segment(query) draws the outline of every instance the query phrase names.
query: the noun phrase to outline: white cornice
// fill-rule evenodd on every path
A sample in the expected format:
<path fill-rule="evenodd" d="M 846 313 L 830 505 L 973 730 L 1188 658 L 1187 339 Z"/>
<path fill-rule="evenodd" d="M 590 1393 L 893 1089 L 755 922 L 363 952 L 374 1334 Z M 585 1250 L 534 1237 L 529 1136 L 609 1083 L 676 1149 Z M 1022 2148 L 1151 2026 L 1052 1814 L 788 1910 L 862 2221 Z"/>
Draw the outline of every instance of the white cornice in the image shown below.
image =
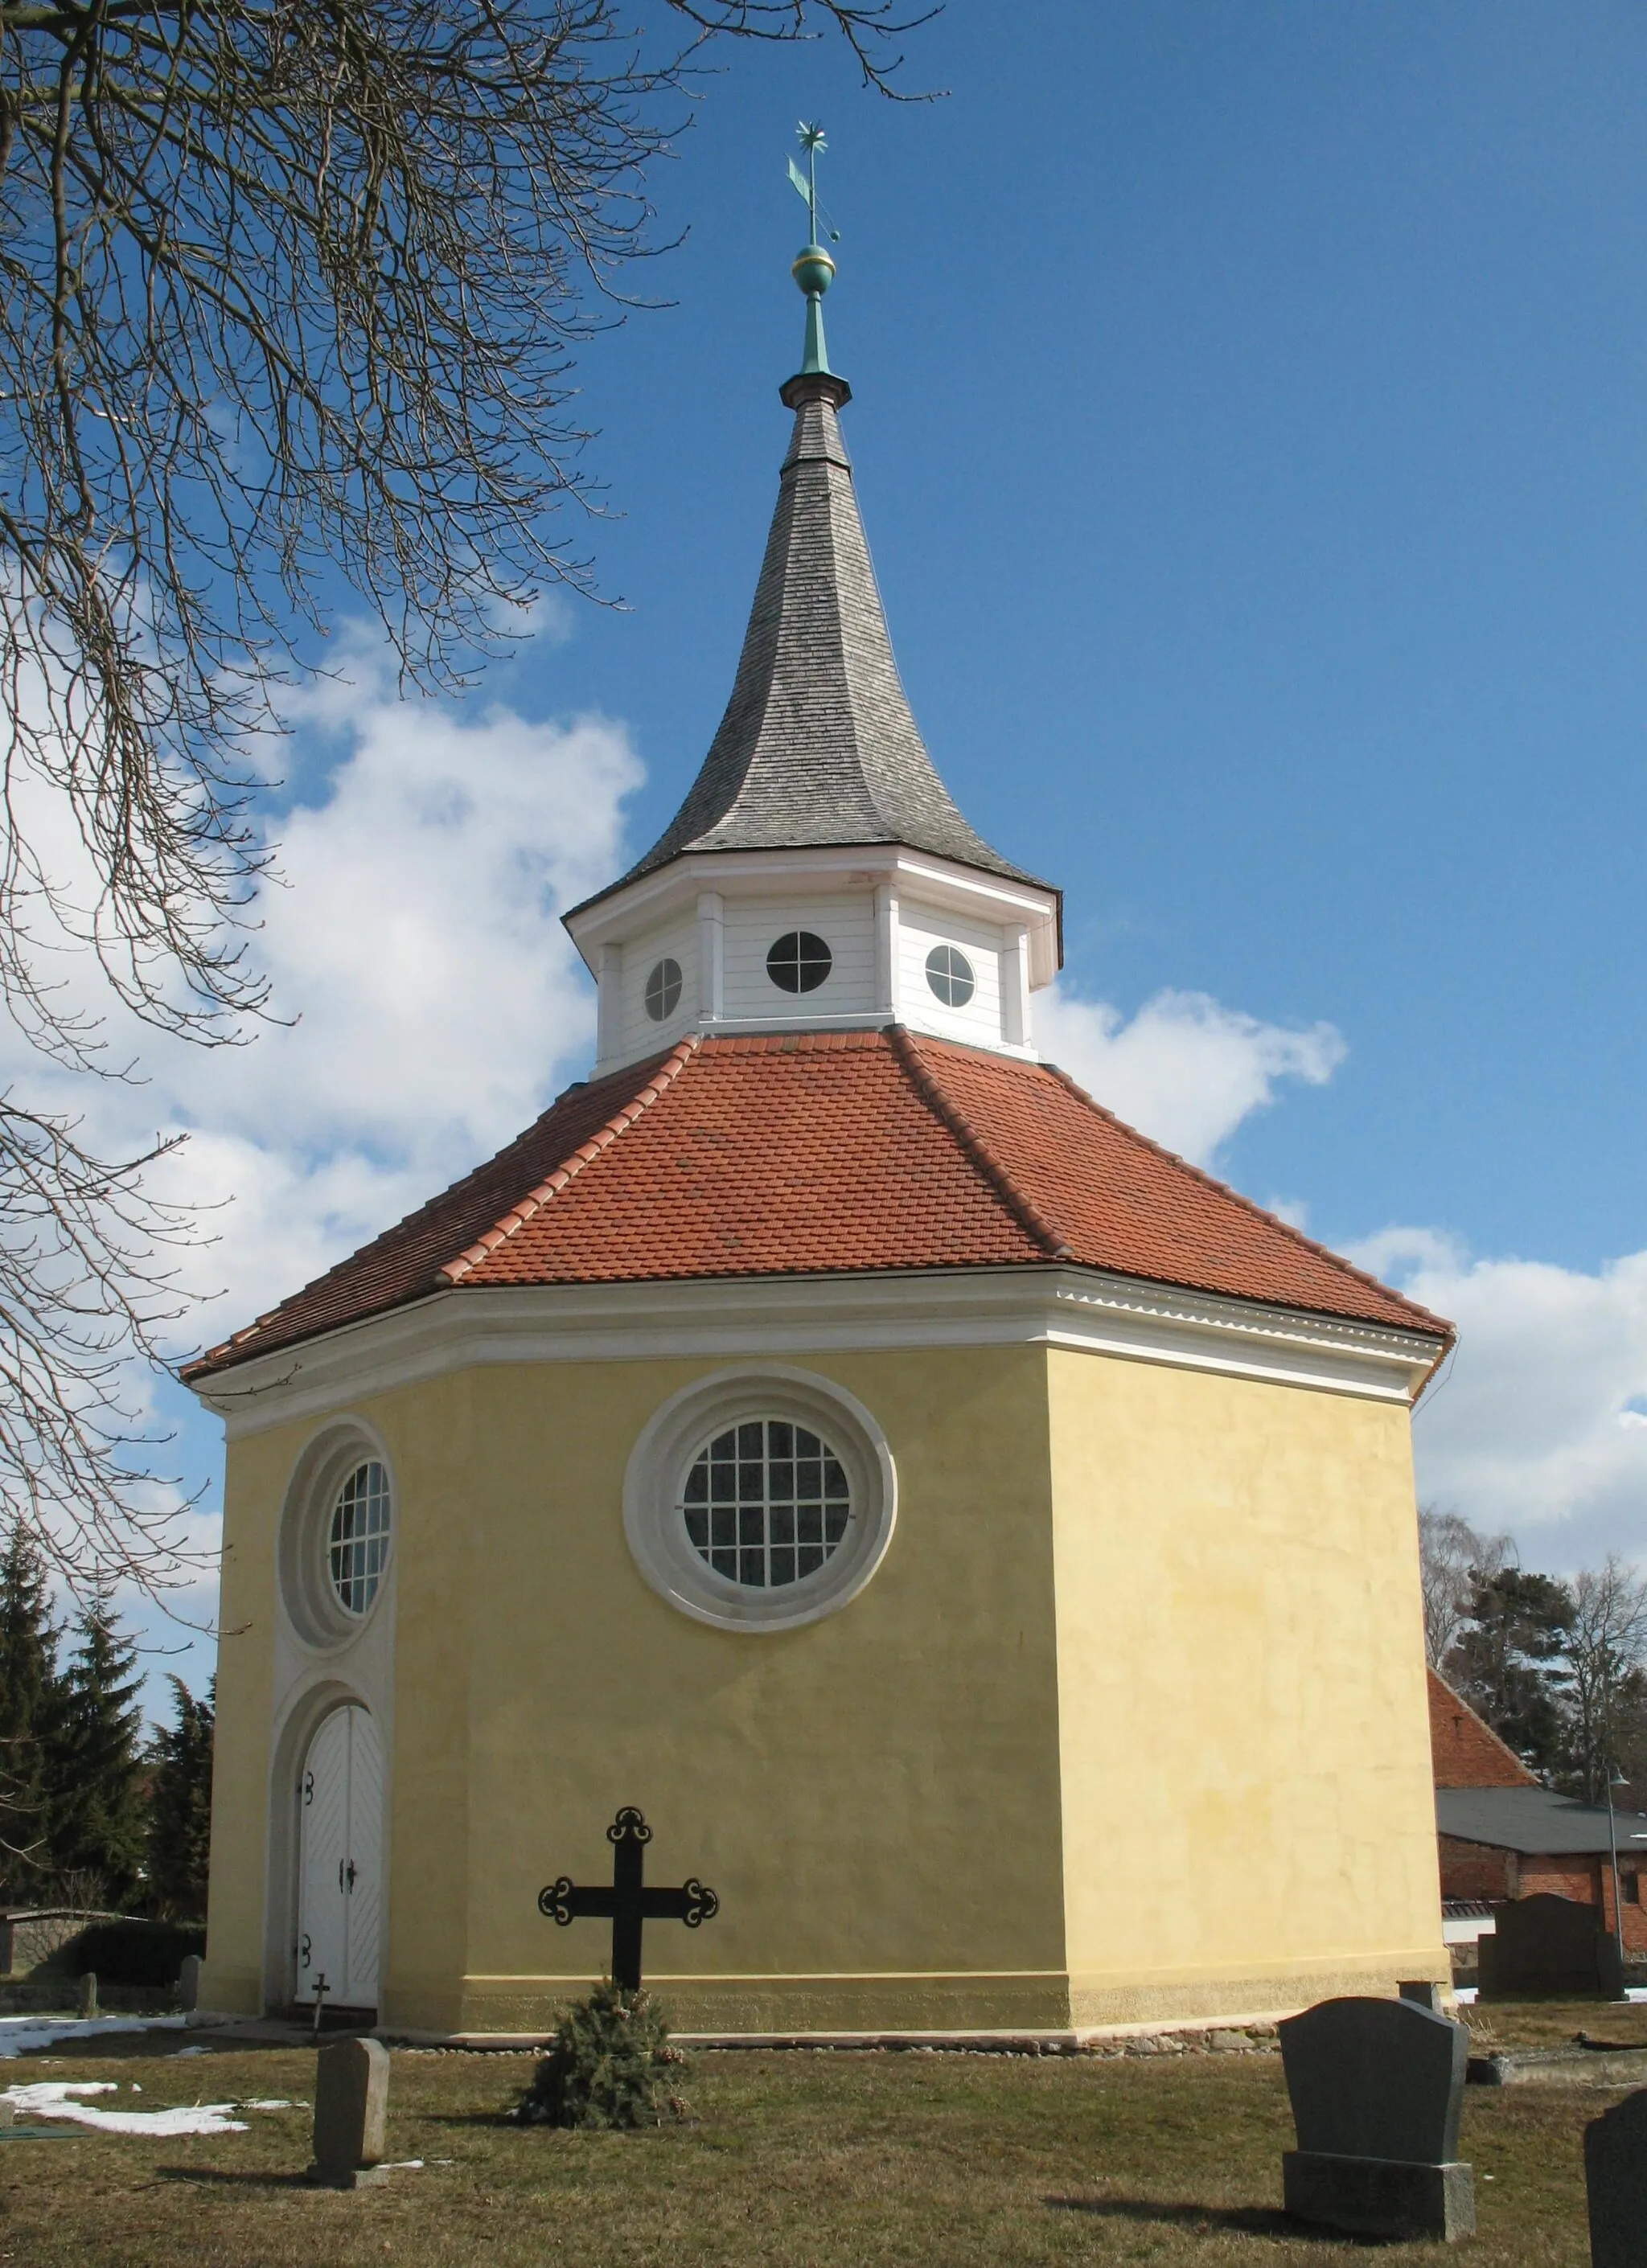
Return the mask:
<path fill-rule="evenodd" d="M 893 883 L 927 902 L 1007 925 L 1020 924 L 1030 934 L 1031 986 L 1038 989 L 1052 982 L 1059 968 L 1058 899 L 1054 892 L 899 846 L 844 846 L 690 853 L 565 917 L 564 923 L 591 972 L 599 974 L 601 948 L 663 922 L 708 889 L 730 897 L 784 895 L 801 886 Z"/>
<path fill-rule="evenodd" d="M 383 1392 L 476 1366 L 579 1361 L 773 1357 L 922 1347 L 1046 1344 L 1410 1405 L 1444 1348 L 1438 1336 L 1153 1285 L 1093 1270 L 1048 1265 L 845 1276 L 450 1290 L 196 1383 L 200 1400 L 224 1417 L 231 1439 L 297 1419 L 313 1419 Z"/>

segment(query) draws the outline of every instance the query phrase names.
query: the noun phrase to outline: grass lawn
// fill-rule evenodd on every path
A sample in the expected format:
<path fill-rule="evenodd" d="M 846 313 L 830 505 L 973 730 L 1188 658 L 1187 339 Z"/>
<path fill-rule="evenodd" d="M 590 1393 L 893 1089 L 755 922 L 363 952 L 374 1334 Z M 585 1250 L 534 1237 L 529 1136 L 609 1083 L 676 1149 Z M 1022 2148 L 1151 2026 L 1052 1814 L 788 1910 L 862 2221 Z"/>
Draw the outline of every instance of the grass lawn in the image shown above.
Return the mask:
<path fill-rule="evenodd" d="M 388 2154 L 427 2161 L 384 2189 L 345 2196 L 307 2188 L 307 2111 L 247 2112 L 247 2132 L 161 2140 L 75 2132 L 73 2139 L 0 2144 L 0 2261 L 27 2268 L 354 2268 L 354 2264 L 993 2264 L 1176 2260 L 1311 2263 L 1361 2249 L 1300 2231 L 1280 2215 L 1280 2155 L 1292 2134 L 1278 2055 L 1042 2060 L 963 2055 L 700 2054 L 685 2084 L 695 2122 L 653 2134 L 587 2137 L 506 2124 L 501 2116 L 531 2069 L 527 2057 L 395 2053 Z M 1475 2165 L 1481 2236 L 1468 2255 L 1480 2264 L 1587 2264 L 1582 2165 L 1583 2124 L 1615 2096 L 1579 2088 L 1469 2088 L 1463 2152 Z M 188 2058 L 107 2051 L 9 2063 L 0 2083 L 110 2077 L 122 2082 L 102 2103 L 132 2110 L 235 2098 L 313 2097 L 313 2055 L 282 2049 Z M 1571 2038 L 1579 2025 L 1612 2040 L 1647 2039 L 1647 2011 L 1584 2008 L 1484 2011 L 1498 2044 Z M 1444 2248 L 1410 2247 L 1404 2259 L 1449 2258 Z"/>

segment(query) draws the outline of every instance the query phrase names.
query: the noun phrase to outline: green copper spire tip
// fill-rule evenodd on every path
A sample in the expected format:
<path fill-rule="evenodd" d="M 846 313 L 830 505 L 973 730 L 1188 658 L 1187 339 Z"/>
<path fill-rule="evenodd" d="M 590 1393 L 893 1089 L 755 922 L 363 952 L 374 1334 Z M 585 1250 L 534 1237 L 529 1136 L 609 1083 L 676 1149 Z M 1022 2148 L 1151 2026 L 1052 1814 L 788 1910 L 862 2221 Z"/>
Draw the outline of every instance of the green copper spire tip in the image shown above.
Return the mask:
<path fill-rule="evenodd" d="M 808 172 L 803 174 L 792 158 L 788 166 L 790 181 L 809 205 L 809 240 L 792 263 L 792 274 L 807 300 L 806 335 L 801 375 L 830 374 L 821 302 L 836 273 L 836 262 L 821 240 L 816 175 L 816 157 L 827 148 L 823 124 L 801 122 L 797 136 L 808 158 Z M 839 232 L 824 224 L 832 241 L 839 241 Z"/>

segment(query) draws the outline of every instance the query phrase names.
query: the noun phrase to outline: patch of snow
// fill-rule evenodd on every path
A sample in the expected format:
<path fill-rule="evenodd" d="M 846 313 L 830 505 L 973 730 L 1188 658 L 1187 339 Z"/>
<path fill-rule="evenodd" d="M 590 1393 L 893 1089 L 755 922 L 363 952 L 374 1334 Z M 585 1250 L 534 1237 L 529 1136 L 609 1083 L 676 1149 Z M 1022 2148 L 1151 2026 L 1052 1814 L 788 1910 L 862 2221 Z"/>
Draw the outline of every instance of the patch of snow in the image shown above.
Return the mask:
<path fill-rule="evenodd" d="M 190 2044 L 173 2052 L 168 2059 L 178 2059 L 203 2057 L 210 2053 L 211 2050 L 204 2045 L 197 2044 Z"/>
<path fill-rule="evenodd" d="M 19 2110 L 38 2118 L 63 2118 L 100 2131 L 158 2138 L 246 2131 L 245 2122 L 228 2116 L 237 2106 L 231 2102 L 178 2107 L 168 2110 L 148 2111 L 105 2110 L 75 2098 L 118 2090 L 117 2081 L 46 2082 L 10 2088 L 1 2096 Z"/>
<path fill-rule="evenodd" d="M 85 2019 L 33 2016 L 0 2017 L 0 2058 L 12 2058 L 66 2040 L 184 2028 L 186 2019 L 182 2015 L 151 2018 L 114 2016 Z"/>
<path fill-rule="evenodd" d="M 158 2138 L 247 2131 L 246 2121 L 230 2115 L 240 2110 L 270 2111 L 307 2107 L 279 2099 L 188 2105 L 160 2110 L 121 2110 L 99 2107 L 78 2098 L 118 2091 L 118 2081 L 45 2082 L 18 2086 L 0 2091 L 0 2101 L 9 2102 L 17 2111 L 39 2118 L 63 2118 L 100 2131 Z M 132 2091 L 142 2092 L 141 2087 L 134 2082 Z"/>
<path fill-rule="evenodd" d="M 1455 1992 L 1455 1999 L 1459 2006 L 1473 2005 L 1477 2001 L 1479 1987 L 1458 1987 Z M 1630 1987 L 1626 1989 L 1624 1997 L 1627 2001 L 1635 2002 L 1647 2001 L 1647 1987 Z"/>

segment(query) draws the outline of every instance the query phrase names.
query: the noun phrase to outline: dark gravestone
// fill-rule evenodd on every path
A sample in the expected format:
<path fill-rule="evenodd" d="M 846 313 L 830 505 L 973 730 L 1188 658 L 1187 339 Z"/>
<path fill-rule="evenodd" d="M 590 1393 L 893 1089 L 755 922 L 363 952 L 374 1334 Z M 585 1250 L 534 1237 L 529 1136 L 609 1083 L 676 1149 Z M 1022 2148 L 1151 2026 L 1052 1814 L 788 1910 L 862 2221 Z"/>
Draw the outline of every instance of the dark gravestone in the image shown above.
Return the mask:
<path fill-rule="evenodd" d="M 312 2179 L 332 2186 L 351 2189 L 377 2184 L 388 2177 L 380 2164 L 385 2153 L 385 2132 L 390 2059 L 387 2049 L 377 2040 L 353 2038 L 330 2043 L 318 2051 L 314 2105 Z"/>
<path fill-rule="evenodd" d="M 1475 2233 L 1473 2170 L 1456 2160 L 1468 2048 L 1465 2028 L 1413 2001 L 1355 1997 L 1326 2001 L 1279 2026 L 1284 2066 L 1299 2147 L 1283 2157 L 1284 2202 L 1289 2213 L 1359 2235 L 1451 2241 Z"/>
<path fill-rule="evenodd" d="M 1481 1999 L 1541 1996 L 1617 1999 L 1623 1997 L 1622 1967 L 1615 1940 L 1603 1926 L 1599 1909 L 1553 1894 L 1541 1893 L 1496 1908 L 1495 1930 L 1479 1940 Z"/>
<path fill-rule="evenodd" d="M 1641 2268 L 1647 2260 L 1647 2092 L 1632 2095 L 1585 2127 L 1584 2147 L 1592 2268 Z"/>

